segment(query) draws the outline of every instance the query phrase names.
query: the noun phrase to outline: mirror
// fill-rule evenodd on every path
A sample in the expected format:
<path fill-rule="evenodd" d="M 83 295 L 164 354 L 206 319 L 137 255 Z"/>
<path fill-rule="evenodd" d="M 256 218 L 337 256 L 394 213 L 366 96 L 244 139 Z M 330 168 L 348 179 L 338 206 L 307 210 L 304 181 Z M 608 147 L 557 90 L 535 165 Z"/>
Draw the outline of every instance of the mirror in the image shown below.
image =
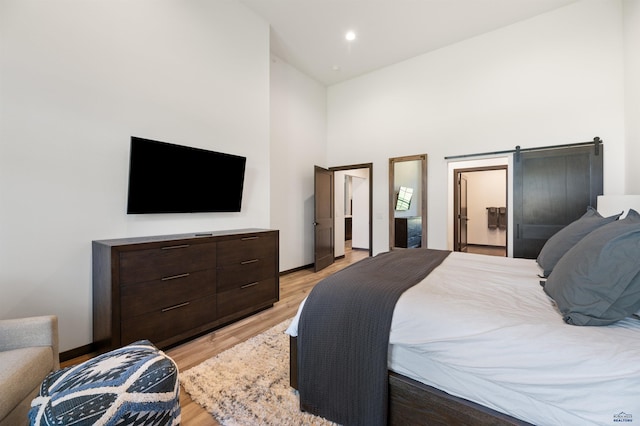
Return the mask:
<path fill-rule="evenodd" d="M 389 158 L 389 249 L 427 247 L 427 154 Z"/>

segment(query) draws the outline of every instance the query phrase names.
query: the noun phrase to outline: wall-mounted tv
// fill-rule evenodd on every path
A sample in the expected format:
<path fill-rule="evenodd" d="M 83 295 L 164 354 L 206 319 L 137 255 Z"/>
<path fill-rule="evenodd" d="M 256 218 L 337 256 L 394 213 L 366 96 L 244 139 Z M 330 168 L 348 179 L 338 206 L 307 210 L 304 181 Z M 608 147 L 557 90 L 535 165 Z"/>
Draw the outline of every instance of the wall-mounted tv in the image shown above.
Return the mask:
<path fill-rule="evenodd" d="M 245 157 L 157 141 L 132 136 L 131 140 L 127 214 L 166 213 L 231 212 L 237 212 L 241 210 L 246 161 Z"/>

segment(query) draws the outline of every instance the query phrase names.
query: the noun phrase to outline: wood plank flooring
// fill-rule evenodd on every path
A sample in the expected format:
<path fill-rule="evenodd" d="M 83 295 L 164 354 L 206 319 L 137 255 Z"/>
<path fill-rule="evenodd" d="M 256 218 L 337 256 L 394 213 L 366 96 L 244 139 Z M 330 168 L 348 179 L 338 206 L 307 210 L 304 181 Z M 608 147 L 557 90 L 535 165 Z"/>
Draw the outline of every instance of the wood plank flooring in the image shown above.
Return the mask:
<path fill-rule="evenodd" d="M 250 338 L 283 321 L 294 316 L 300 303 L 318 281 L 331 274 L 351 264 L 368 256 L 368 250 L 352 250 L 347 247 L 345 251 L 345 258 L 337 259 L 334 264 L 315 274 L 311 268 L 280 276 L 280 299 L 273 307 L 175 347 L 164 351 L 176 362 L 180 371 L 186 370 L 245 340 Z M 215 426 L 219 425 L 208 412 L 191 400 L 190 396 L 181 388 L 180 399 L 182 420 L 181 424 L 189 426 Z M 64 362 L 63 367 L 81 362 L 90 357 L 90 355 Z"/>
<path fill-rule="evenodd" d="M 505 257 L 507 256 L 507 247 L 497 246 L 475 245 L 469 244 L 467 248 L 466 252 L 471 253 Z"/>

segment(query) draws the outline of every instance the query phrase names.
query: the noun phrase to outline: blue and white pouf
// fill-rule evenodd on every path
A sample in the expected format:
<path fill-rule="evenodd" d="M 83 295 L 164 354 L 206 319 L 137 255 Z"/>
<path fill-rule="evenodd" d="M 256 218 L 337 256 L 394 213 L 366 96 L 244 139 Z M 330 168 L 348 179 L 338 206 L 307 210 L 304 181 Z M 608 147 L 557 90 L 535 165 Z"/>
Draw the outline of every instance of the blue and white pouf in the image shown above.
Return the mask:
<path fill-rule="evenodd" d="M 39 394 L 32 402 L 29 417 L 31 425 L 155 425 L 176 425 L 180 423 L 179 386 L 178 369 L 174 361 L 148 341 L 143 340 L 98 356 L 81 364 L 63 369 L 49 374 L 42 383 Z"/>

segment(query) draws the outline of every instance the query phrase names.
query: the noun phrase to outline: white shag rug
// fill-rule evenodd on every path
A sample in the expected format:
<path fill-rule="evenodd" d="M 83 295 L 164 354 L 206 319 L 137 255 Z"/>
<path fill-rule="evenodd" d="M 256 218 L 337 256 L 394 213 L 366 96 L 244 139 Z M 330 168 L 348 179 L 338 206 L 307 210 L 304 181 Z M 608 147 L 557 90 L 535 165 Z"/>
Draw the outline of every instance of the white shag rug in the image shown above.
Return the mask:
<path fill-rule="evenodd" d="M 289 384 L 289 336 L 284 333 L 291 320 L 289 319 L 258 335 L 225 351 L 214 357 L 188 370 L 179 373 L 180 381 L 184 388 L 195 402 L 204 407 L 220 423 L 225 426 L 282 425 L 297 425 L 322 426 L 336 424 L 319 417 L 300 411 L 298 396 Z"/>

